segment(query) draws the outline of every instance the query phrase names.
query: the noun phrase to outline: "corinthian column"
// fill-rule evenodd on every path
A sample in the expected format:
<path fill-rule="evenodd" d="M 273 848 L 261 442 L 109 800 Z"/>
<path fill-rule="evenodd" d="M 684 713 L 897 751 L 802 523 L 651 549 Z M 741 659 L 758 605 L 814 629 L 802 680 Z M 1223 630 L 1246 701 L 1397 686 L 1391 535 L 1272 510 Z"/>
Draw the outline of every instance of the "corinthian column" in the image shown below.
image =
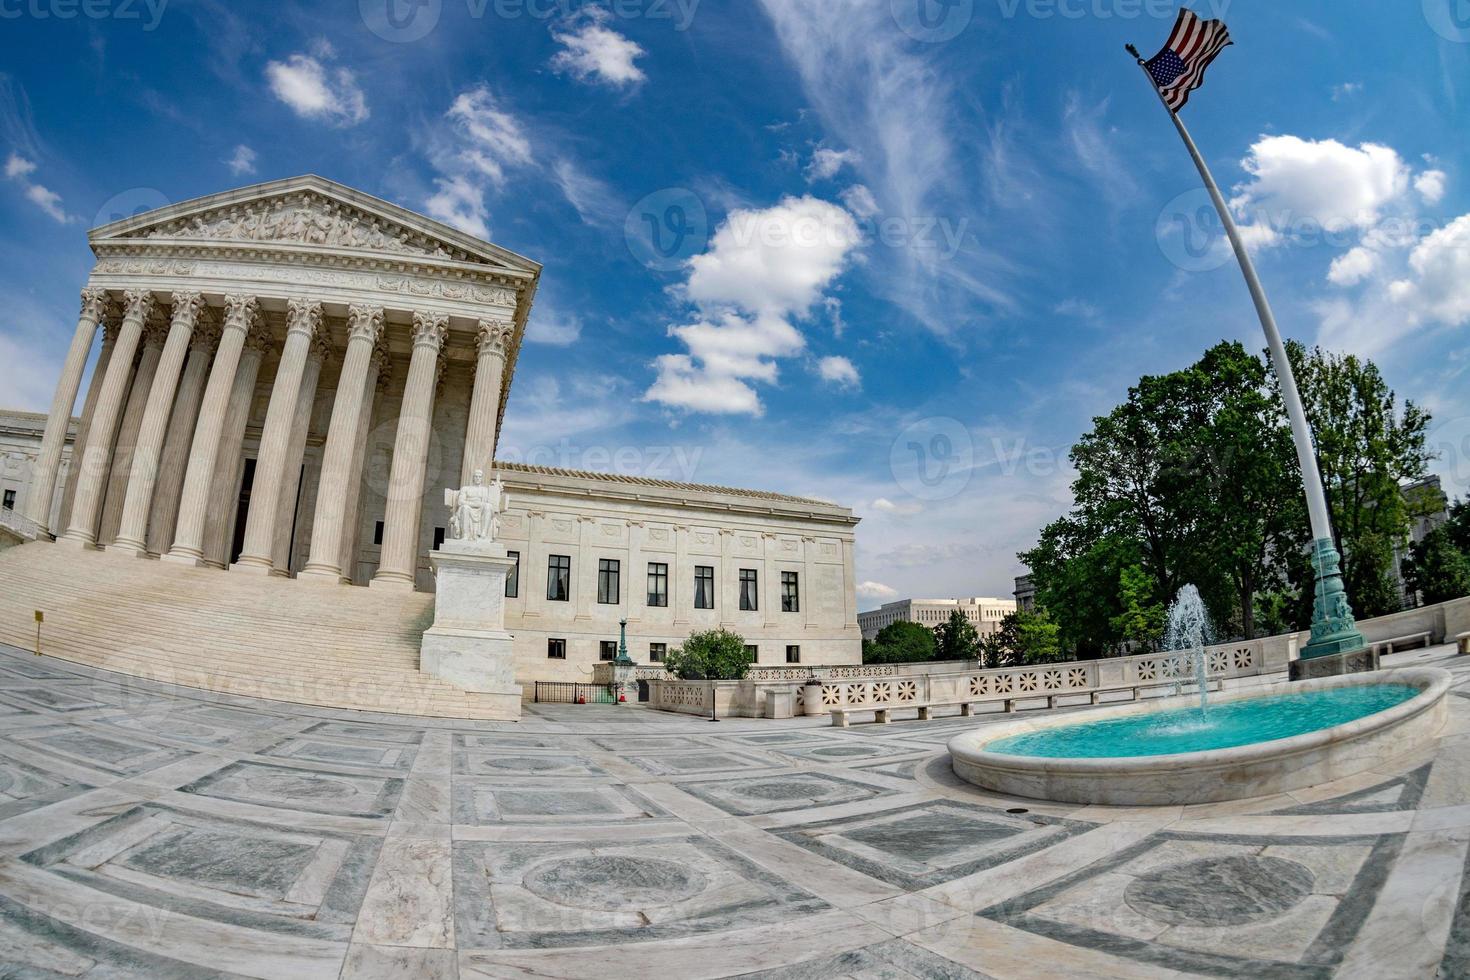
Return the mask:
<path fill-rule="evenodd" d="M 101 349 L 84 402 L 79 428 L 74 444 L 57 524 L 58 529 L 68 528 L 84 450 L 100 393 L 104 383 L 119 333 L 123 316 L 121 306 L 111 297 L 105 303 L 102 324 L 103 339 Z"/>
<path fill-rule="evenodd" d="M 353 468 L 359 430 L 365 430 L 371 421 L 364 411 L 370 392 L 369 375 L 372 371 L 374 348 L 382 331 L 384 314 L 379 307 L 353 306 L 349 309 L 348 341 L 338 383 L 324 451 L 311 537 L 309 559 L 299 578 L 337 583 L 342 575 L 342 543 L 350 529 L 347 523 L 347 508 L 350 484 L 361 477 Z"/>
<path fill-rule="evenodd" d="M 225 314 L 219 344 L 200 407 L 191 444 L 190 456 L 181 494 L 173 544 L 164 559 L 194 565 L 202 562 L 205 527 L 213 480 L 226 413 L 246 338 L 259 321 L 259 306 L 254 296 L 230 295 L 225 298 Z"/>
<path fill-rule="evenodd" d="M 106 290 L 88 287 L 82 291 L 80 317 L 58 381 L 44 431 L 27 499 L 28 516 L 44 531 L 48 531 L 51 521 L 51 505 L 67 433 L 80 383 L 98 325 L 103 315 L 107 299 Z"/>
<path fill-rule="evenodd" d="M 77 474 L 78 487 L 68 530 L 65 539 L 85 547 L 97 543 L 97 528 L 118 421 L 132 372 L 133 362 L 146 320 L 151 312 L 154 300 L 150 291 L 129 289 L 125 294 L 126 309 L 116 345 L 109 363 Z"/>
<path fill-rule="evenodd" d="M 491 473 L 496 442 L 501 392 L 508 348 L 514 336 L 514 324 L 504 321 L 480 320 L 477 333 L 478 354 L 462 464 L 461 485 L 468 485 L 475 470 Z"/>
<path fill-rule="evenodd" d="M 146 555 L 147 522 L 152 506 L 160 456 L 179 381 L 196 323 L 206 303 L 199 292 L 180 292 L 173 295 L 172 319 L 150 390 L 133 451 L 125 498 L 116 539 L 112 547 L 141 557 Z"/>
<path fill-rule="evenodd" d="M 415 312 L 411 361 L 397 429 L 387 495 L 384 535 L 379 569 L 371 582 L 371 586 L 410 590 L 414 588 L 424 481 L 430 440 L 435 392 L 438 380 L 438 358 L 449 327 L 446 314 Z"/>
<path fill-rule="evenodd" d="M 232 388 L 221 434 L 206 519 L 204 538 L 204 564 L 223 570 L 228 563 L 239 500 L 239 491 L 244 467 L 243 444 L 254 400 L 260 366 L 273 347 L 269 330 L 262 324 L 247 337 Z"/>
<path fill-rule="evenodd" d="M 148 525 L 147 553 L 154 556 L 165 554 L 173 544 L 183 484 L 189 460 L 190 444 L 196 424 L 214 350 L 220 339 L 220 331 L 213 314 L 206 306 L 192 335 L 189 354 L 179 385 L 164 442 Z"/>
<path fill-rule="evenodd" d="M 320 303 L 293 299 L 289 303 L 287 336 L 281 354 L 261 435 L 242 552 L 231 569 L 270 575 L 275 533 L 297 404 L 312 342 L 321 326 L 322 312 Z"/>
<path fill-rule="evenodd" d="M 390 354 L 384 337 L 375 347 L 364 390 L 364 401 L 346 491 L 341 552 L 342 584 L 354 584 L 362 529 L 360 515 L 367 448 L 376 406 L 386 393 L 391 377 L 389 366 Z"/>
<path fill-rule="evenodd" d="M 309 349 L 295 408 L 272 541 L 272 569 L 275 574 L 289 576 L 291 568 L 291 548 L 302 482 L 305 455 L 321 372 L 330 351 L 328 331 L 324 327 L 318 332 Z"/>
<path fill-rule="evenodd" d="M 142 348 L 116 439 L 103 508 L 98 540 L 99 546 L 110 546 L 117 537 L 131 473 L 132 461 L 145 410 L 168 332 L 168 319 L 162 308 L 156 304 L 142 334 Z"/>

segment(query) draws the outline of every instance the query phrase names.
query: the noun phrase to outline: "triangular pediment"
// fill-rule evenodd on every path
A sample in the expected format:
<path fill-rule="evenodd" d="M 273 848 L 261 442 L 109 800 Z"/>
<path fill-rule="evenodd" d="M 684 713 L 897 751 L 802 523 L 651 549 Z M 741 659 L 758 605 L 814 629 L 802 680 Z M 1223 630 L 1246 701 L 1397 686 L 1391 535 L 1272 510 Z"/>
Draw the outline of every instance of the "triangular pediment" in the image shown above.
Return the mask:
<path fill-rule="evenodd" d="M 419 214 L 315 175 L 255 185 L 191 200 L 127 218 L 93 230 L 89 236 L 93 245 L 139 241 L 186 242 L 273 246 L 318 247 L 327 250 L 475 264 L 513 276 L 534 278 L 541 270 L 537 263 Z"/>

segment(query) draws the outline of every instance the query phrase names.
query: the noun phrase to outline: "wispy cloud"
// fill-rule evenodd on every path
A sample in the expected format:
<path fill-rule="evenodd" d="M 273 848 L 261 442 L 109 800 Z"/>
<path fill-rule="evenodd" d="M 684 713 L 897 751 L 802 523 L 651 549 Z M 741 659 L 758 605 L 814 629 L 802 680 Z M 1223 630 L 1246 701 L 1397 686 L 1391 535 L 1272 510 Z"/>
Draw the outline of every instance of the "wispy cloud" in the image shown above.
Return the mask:
<path fill-rule="evenodd" d="M 241 144 L 236 146 L 231 155 L 225 162 L 231 173 L 236 176 L 250 175 L 256 172 L 257 153 L 247 145 Z"/>
<path fill-rule="evenodd" d="M 16 184 L 21 188 L 23 196 L 58 223 L 66 224 L 76 220 L 65 212 L 60 195 L 30 178 L 37 170 L 37 163 L 12 152 L 6 161 L 4 172 L 6 179 Z"/>
<path fill-rule="evenodd" d="M 647 76 L 635 62 L 646 53 L 641 46 L 606 25 L 611 13 L 598 7 L 588 7 L 565 28 L 553 31 L 553 37 L 561 47 L 550 63 L 554 70 L 567 73 L 580 80 L 594 82 L 617 88 L 633 88 L 645 81 Z"/>
<path fill-rule="evenodd" d="M 266 77 L 273 94 L 301 117 L 325 122 L 330 125 L 341 127 L 353 126 L 367 120 L 369 113 L 365 96 L 352 69 L 331 65 L 336 53 L 327 42 L 317 42 L 311 54 L 299 53 L 290 55 L 283 61 L 270 61 L 266 69 Z"/>

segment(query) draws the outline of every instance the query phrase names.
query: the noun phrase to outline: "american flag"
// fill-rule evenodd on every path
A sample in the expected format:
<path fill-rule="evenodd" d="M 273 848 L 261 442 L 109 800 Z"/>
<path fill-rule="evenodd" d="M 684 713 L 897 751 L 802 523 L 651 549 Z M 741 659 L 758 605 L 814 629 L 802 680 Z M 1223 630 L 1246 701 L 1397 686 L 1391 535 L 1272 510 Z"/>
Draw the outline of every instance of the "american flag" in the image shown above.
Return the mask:
<path fill-rule="evenodd" d="M 1204 20 L 1188 9 L 1181 9 L 1172 34 L 1165 48 L 1144 64 L 1170 111 L 1177 112 L 1187 104 L 1190 93 L 1203 83 L 1204 72 L 1223 48 L 1233 43 L 1226 25 L 1220 20 Z"/>

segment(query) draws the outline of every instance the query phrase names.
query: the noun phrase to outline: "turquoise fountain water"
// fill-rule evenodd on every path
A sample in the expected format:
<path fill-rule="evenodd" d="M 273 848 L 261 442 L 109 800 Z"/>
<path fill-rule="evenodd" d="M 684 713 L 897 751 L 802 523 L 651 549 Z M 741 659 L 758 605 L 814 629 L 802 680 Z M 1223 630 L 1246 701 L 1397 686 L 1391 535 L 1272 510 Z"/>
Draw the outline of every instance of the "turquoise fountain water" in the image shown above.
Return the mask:
<path fill-rule="evenodd" d="M 1198 590 L 1193 584 L 1186 584 L 1179 592 L 1169 610 L 1165 638 L 1165 650 L 1175 651 L 1190 658 L 1197 687 L 1201 714 L 1208 714 L 1208 681 L 1204 648 L 1210 638 L 1211 630 L 1208 613 Z M 1182 694 L 1182 682 L 1175 685 L 1175 694 Z"/>

